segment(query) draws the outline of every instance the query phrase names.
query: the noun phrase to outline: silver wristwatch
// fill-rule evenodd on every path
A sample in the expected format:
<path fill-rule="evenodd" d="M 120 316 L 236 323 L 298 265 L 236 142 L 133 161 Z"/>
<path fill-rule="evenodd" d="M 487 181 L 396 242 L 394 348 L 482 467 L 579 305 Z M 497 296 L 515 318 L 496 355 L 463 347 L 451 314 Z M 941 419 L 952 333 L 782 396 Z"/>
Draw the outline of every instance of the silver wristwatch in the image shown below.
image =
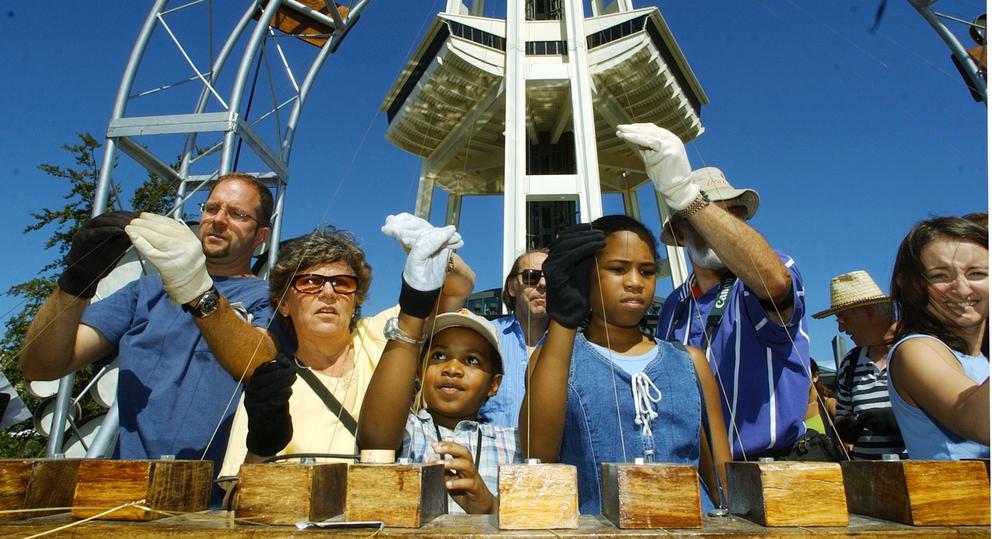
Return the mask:
<path fill-rule="evenodd" d="M 410 344 L 417 345 L 422 343 L 424 339 L 415 339 L 406 334 L 399 328 L 398 319 L 396 316 L 387 320 L 383 332 L 387 340 L 396 340 Z"/>
<path fill-rule="evenodd" d="M 219 293 L 216 287 L 212 287 L 198 298 L 189 303 L 182 305 L 183 310 L 190 313 L 196 318 L 204 318 L 211 315 L 217 311 L 220 305 Z"/>

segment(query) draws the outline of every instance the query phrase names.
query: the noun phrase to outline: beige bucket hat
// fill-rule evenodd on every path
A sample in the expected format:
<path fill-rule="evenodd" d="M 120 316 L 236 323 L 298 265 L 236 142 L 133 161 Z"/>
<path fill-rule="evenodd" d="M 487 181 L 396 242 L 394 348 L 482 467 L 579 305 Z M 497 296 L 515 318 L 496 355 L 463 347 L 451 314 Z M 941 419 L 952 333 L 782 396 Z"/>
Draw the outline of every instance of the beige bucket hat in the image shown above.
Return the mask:
<path fill-rule="evenodd" d="M 863 270 L 858 270 L 834 277 L 831 281 L 831 308 L 811 315 L 816 319 L 821 319 L 845 310 L 861 306 L 891 302 L 891 297 L 885 295 L 869 274 Z"/>
<path fill-rule="evenodd" d="M 737 189 L 730 184 L 721 170 L 715 167 L 705 167 L 693 171 L 689 180 L 698 185 L 712 202 L 732 200 L 738 205 L 745 207 L 747 211 L 745 220 L 751 219 L 758 209 L 759 203 L 759 196 L 757 192 L 751 189 Z M 672 230 L 680 217 L 673 215 L 663 223 L 661 238 L 663 243 L 675 246 L 676 242 Z"/>

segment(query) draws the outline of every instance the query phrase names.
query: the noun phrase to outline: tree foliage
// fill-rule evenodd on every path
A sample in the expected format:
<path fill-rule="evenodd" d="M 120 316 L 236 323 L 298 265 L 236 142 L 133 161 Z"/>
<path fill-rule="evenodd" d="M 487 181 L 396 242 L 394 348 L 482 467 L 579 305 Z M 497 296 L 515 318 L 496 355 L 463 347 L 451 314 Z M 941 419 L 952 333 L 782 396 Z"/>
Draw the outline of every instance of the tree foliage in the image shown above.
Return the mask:
<path fill-rule="evenodd" d="M 100 172 L 99 161 L 101 142 L 88 133 L 78 133 L 76 142 L 61 147 L 69 155 L 64 164 L 41 164 L 38 169 L 58 181 L 63 181 L 67 188 L 60 207 L 46 207 L 31 213 L 33 222 L 24 229 L 24 233 L 47 231 L 49 235 L 45 243 L 46 249 L 54 249 L 58 256 L 37 271 L 36 277 L 10 287 L 4 294 L 21 299 L 20 310 L 6 320 L 4 333 L 0 342 L 0 360 L 4 373 L 32 412 L 43 402 L 29 394 L 18 363 L 18 355 L 29 325 L 35 314 L 55 288 L 57 278 L 64 267 L 64 258 L 71 244 L 71 239 L 81 225 L 91 216 Z M 163 213 L 172 208 L 176 186 L 150 173 L 145 182 L 133 191 L 129 199 L 129 209 L 123 206 L 120 186 L 115 182 L 110 188 L 108 208 Z M 0 434 L 0 457 L 30 457 L 43 456 L 47 441 L 35 432 L 29 420 Z M 73 394 L 78 395 L 92 377 L 92 368 L 88 367 L 78 372 L 74 383 Z M 81 399 L 84 417 L 102 411 L 88 399 Z"/>

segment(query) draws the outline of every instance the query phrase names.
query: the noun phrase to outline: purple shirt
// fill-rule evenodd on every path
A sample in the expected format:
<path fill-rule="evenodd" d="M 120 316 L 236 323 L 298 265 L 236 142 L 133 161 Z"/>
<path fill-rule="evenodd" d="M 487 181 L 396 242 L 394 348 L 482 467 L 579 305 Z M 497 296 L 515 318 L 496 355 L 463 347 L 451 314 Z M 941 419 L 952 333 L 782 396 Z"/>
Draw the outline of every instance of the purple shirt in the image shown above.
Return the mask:
<path fill-rule="evenodd" d="M 788 325 L 783 327 L 769 319 L 767 312 L 753 292 L 738 279 L 731 288 L 726 309 L 712 336 L 712 349 L 706 347 L 704 329 L 721 285 L 715 286 L 693 302 L 690 285 L 694 280 L 694 274 L 667 298 L 660 313 L 657 331 L 658 338 L 677 341 L 704 349 L 720 390 L 732 453 L 735 459 L 751 458 L 767 450 L 790 448 L 806 429 L 804 421 L 807 407 L 810 382 L 809 369 L 809 340 L 805 314 L 804 291 L 802 277 L 794 261 L 784 253 L 777 253 L 792 277 L 794 306 Z"/>

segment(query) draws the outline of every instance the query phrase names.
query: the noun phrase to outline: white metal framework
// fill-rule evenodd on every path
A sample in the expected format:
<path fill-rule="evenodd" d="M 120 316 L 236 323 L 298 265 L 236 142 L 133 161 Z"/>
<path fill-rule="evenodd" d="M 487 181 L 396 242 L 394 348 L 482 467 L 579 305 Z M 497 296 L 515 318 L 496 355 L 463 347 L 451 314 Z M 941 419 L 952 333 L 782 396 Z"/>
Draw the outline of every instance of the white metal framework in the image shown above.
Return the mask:
<path fill-rule="evenodd" d="M 93 211 L 96 216 L 107 210 L 113 183 L 111 179 L 120 154 L 125 154 L 149 173 L 172 182 L 178 195 L 174 216 L 181 219 L 187 199 L 221 175 L 236 170 L 253 174 L 274 190 L 275 204 L 268 251 L 268 265 L 275 263 L 280 235 L 283 201 L 289 179 L 289 164 L 293 141 L 304 105 L 323 64 L 353 26 L 370 0 L 350 0 L 350 6 L 327 0 L 257 0 L 248 2 L 156 0 L 139 32 L 122 77 L 107 130 L 105 150 Z M 62 452 L 65 425 L 73 379 L 71 374 L 61 380 L 47 451 L 49 457 Z M 112 446 L 118 425 L 116 406 L 111 407 L 95 441 L 88 446 L 87 456 L 104 456 Z"/>
<path fill-rule="evenodd" d="M 602 215 L 602 192 L 621 193 L 627 214 L 639 218 L 636 189 L 647 180 L 641 160 L 614 133 L 617 124 L 648 121 L 669 128 L 687 142 L 703 132 L 699 111 L 708 100 L 657 8 L 634 9 L 629 0 L 617 0 L 605 6 L 601 0 L 591 1 L 592 16 L 585 17 L 582 0 L 507 0 L 506 19 L 483 17 L 483 3 L 448 0 L 382 103 L 388 119 L 387 139 L 398 147 L 424 158 L 415 212 L 428 218 L 435 186 L 448 192 L 447 222 L 457 224 L 463 195 L 504 195 L 503 273 L 527 246 L 528 202 L 559 200 L 576 202 L 580 220 L 588 221 Z M 538 145 L 565 147 L 570 165 L 566 172 L 536 171 L 531 152 Z M 667 249 L 672 278 L 679 284 L 688 276 L 679 249 Z M 659 198 L 662 219 L 668 211 Z"/>

